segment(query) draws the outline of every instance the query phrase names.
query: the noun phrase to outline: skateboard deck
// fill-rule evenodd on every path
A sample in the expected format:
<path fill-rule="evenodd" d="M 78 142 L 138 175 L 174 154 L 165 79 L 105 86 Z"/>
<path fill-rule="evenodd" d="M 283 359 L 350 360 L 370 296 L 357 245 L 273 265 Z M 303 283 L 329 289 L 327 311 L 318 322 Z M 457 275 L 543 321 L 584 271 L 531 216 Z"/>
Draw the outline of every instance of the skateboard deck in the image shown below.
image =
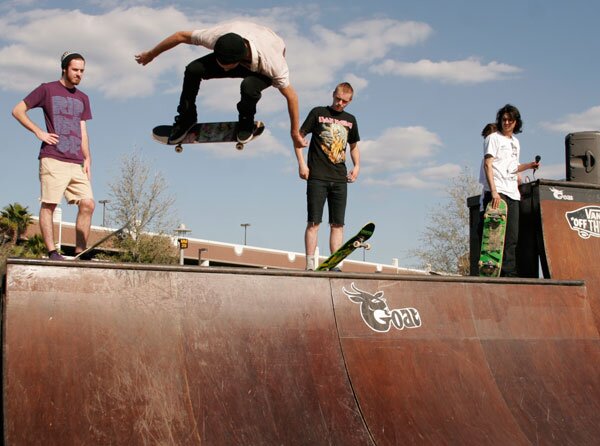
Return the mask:
<path fill-rule="evenodd" d="M 96 242 L 79 253 L 74 257 L 74 261 L 75 260 L 79 259 L 89 253 L 112 237 L 120 234 L 129 227 L 129 223 L 120 228 L 116 230 L 109 233 Z"/>
<path fill-rule="evenodd" d="M 232 121 L 230 122 L 197 123 L 190 129 L 182 141 L 176 144 L 169 143 L 168 140 L 172 127 L 171 125 L 160 125 L 154 128 L 152 132 L 153 139 L 160 143 L 168 145 L 174 145 L 176 153 L 181 153 L 185 144 L 219 143 L 230 142 L 235 142 L 236 149 L 243 150 L 245 143 L 241 143 L 237 141 L 237 122 Z M 265 129 L 265 124 L 261 121 L 255 121 L 255 127 L 253 133 L 252 141 L 263 133 Z"/>
<path fill-rule="evenodd" d="M 505 201 L 501 200 L 497 209 L 492 209 L 491 201 L 487 206 L 484 215 L 482 241 L 479 264 L 479 275 L 486 277 L 499 277 L 501 272 L 505 238 L 507 218 L 507 206 Z"/>
<path fill-rule="evenodd" d="M 346 242 L 335 252 L 315 269 L 318 271 L 323 271 L 330 270 L 334 268 L 358 248 L 363 247 L 367 250 L 371 248 L 370 244 L 364 243 L 374 234 L 375 224 L 371 222 L 369 222 L 354 236 Z"/>

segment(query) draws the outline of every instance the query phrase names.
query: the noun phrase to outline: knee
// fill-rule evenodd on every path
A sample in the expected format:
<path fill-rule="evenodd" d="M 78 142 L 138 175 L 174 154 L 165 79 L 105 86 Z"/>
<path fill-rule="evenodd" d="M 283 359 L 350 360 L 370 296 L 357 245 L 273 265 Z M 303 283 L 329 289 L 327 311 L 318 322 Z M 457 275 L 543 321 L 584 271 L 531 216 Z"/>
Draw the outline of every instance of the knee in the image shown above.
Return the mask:
<path fill-rule="evenodd" d="M 307 224 L 306 231 L 309 232 L 318 232 L 319 228 L 319 223 L 309 222 Z"/>
<path fill-rule="evenodd" d="M 90 216 L 93 212 L 95 208 L 95 203 L 93 199 L 84 199 L 79 202 L 79 211 L 83 213 L 90 214 Z"/>
<path fill-rule="evenodd" d="M 186 66 L 185 71 L 184 73 L 185 77 L 192 77 L 196 78 L 201 79 L 205 72 L 204 64 L 196 61 L 193 61 Z"/>
<path fill-rule="evenodd" d="M 258 80 L 250 76 L 243 79 L 240 86 L 240 90 L 242 95 L 258 100 L 261 98 L 262 94 L 261 95 L 262 89 Z"/>

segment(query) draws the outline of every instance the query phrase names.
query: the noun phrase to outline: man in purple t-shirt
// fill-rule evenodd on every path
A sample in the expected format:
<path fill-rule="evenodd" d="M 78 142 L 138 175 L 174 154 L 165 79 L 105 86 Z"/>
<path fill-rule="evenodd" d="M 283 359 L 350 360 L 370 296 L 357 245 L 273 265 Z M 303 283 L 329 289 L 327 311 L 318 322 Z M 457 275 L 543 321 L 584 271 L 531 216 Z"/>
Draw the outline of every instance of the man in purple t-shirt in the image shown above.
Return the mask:
<path fill-rule="evenodd" d="M 53 212 L 64 194 L 68 204 L 78 204 L 78 213 L 76 223 L 76 254 L 84 250 L 87 244 L 95 204 L 91 187 L 91 159 L 86 125 L 86 121 L 92 118 L 88 96 L 76 88 L 84 75 L 85 61 L 80 54 L 66 52 L 61 59 L 62 76 L 58 81 L 41 84 L 14 107 L 12 114 L 24 127 L 33 133 L 42 143 L 38 159 L 40 160 L 39 172 L 41 187 L 41 205 L 39 219 L 41 232 L 51 260 L 64 260 L 56 250 L 53 227 Z M 36 107 L 42 108 L 46 124 L 45 132 L 28 117 L 27 111 Z"/>

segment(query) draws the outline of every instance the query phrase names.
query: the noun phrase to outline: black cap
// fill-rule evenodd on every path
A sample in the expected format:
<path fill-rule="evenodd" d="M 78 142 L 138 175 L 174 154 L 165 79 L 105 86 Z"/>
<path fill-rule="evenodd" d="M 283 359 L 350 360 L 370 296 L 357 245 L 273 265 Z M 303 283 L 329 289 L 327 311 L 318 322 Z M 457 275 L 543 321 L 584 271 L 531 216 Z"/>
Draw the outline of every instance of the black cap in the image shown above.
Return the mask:
<path fill-rule="evenodd" d="M 85 61 L 84 57 L 81 54 L 73 52 L 68 52 L 67 50 L 61 57 L 61 69 L 66 69 L 69 65 L 70 61 L 74 59 L 80 59 Z"/>
<path fill-rule="evenodd" d="M 246 48 L 244 40 L 240 35 L 233 33 L 228 33 L 218 38 L 215 44 L 214 52 L 218 61 L 219 62 L 226 65 L 241 62 L 246 54 Z"/>

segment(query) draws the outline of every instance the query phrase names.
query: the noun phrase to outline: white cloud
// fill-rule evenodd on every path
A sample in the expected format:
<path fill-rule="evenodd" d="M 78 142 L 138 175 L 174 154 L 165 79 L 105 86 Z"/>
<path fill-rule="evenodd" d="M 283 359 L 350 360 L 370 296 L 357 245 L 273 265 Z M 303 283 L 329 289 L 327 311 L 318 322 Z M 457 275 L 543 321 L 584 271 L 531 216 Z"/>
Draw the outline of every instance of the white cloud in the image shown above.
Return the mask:
<path fill-rule="evenodd" d="M 60 56 L 65 51 L 79 51 L 86 57 L 86 73 L 82 85 L 89 89 L 98 89 L 108 97 L 115 98 L 136 97 L 151 94 L 161 82 L 163 73 L 177 68 L 181 71 L 182 60 L 191 59 L 190 48 L 183 47 L 166 54 L 150 66 L 142 68 L 135 63 L 133 55 L 155 44 L 157 40 L 156 29 L 189 29 L 191 25 L 185 15 L 173 8 L 157 10 L 141 7 L 124 10 L 116 10 L 100 15 L 85 14 L 78 10 L 36 10 L 23 13 L 8 14 L 0 18 L 0 40 L 11 43 L 0 48 L 0 88 L 8 90 L 28 91 L 40 83 L 60 77 Z"/>
<path fill-rule="evenodd" d="M 542 122 L 541 126 L 551 131 L 559 133 L 568 133 L 584 131 L 600 130 L 600 106 L 596 106 L 579 113 L 569 114 L 552 122 Z"/>
<path fill-rule="evenodd" d="M 385 130 L 378 139 L 362 141 L 358 144 L 361 152 L 361 174 L 366 184 L 420 189 L 431 188 L 441 188 L 448 179 L 457 176 L 460 170 L 460 166 L 454 164 L 432 165 L 431 160 L 443 144 L 437 135 L 422 127 L 417 126 L 413 127 L 396 127 Z"/>
<path fill-rule="evenodd" d="M 436 62 L 424 59 L 417 62 L 401 62 L 388 59 L 379 64 L 372 66 L 371 71 L 377 74 L 384 75 L 395 75 L 428 79 L 457 84 L 478 83 L 505 79 L 520 72 L 521 68 L 493 61 L 485 65 L 477 58 L 472 57 L 464 60 L 452 61 L 442 61 Z"/>
<path fill-rule="evenodd" d="M 182 29 L 196 29 L 222 21 L 237 18 L 252 20 L 271 27 L 285 38 L 292 82 L 302 99 L 302 104 L 320 104 L 328 100 L 332 89 L 339 81 L 348 80 L 359 90 L 366 87 L 368 80 L 351 72 L 346 72 L 347 68 L 364 65 L 384 56 L 394 47 L 413 45 L 428 38 L 432 31 L 428 24 L 385 19 L 356 21 L 339 30 L 332 30 L 319 25 L 301 25 L 301 20 L 308 20 L 295 8 L 277 8 L 259 10 L 256 16 L 237 17 L 226 11 L 204 11 L 196 17 L 172 7 L 156 8 L 139 6 L 107 10 L 103 13 L 89 14 L 77 10 L 39 9 L 20 13 L 13 11 L 0 18 L 0 89 L 27 92 L 40 83 L 59 78 L 59 57 L 65 51 L 79 51 L 87 58 L 86 73 L 82 85 L 83 90 L 98 90 L 108 98 L 123 99 L 139 97 L 180 90 L 185 64 L 209 52 L 205 48 L 182 45 L 161 55 L 144 68 L 134 62 L 134 54 L 151 48 L 170 33 Z M 218 87 L 200 89 L 204 107 L 213 110 L 230 110 L 238 100 L 238 88 L 222 82 Z M 260 105 L 262 113 L 280 113 L 285 110 L 285 102 L 279 94 L 266 94 Z M 129 5 L 145 1 L 132 0 Z"/>

